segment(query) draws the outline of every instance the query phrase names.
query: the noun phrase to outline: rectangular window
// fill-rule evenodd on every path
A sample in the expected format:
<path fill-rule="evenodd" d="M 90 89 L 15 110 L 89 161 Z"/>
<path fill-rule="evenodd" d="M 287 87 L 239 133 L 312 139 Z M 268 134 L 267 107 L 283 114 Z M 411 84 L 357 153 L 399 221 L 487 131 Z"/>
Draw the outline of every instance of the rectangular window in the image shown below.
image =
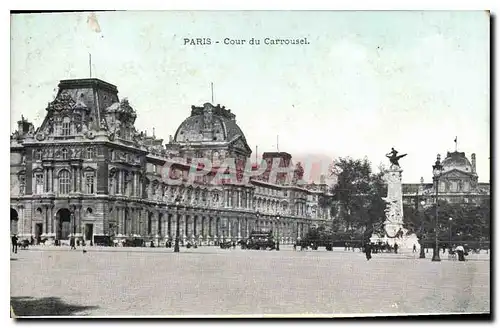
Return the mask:
<path fill-rule="evenodd" d="M 94 194 L 94 175 L 91 173 L 87 174 L 86 175 L 85 183 L 86 185 L 86 193 L 89 194 Z"/>
<path fill-rule="evenodd" d="M 61 135 L 65 136 L 69 136 L 70 134 L 70 122 L 63 122 L 62 124 L 62 128 Z"/>
<path fill-rule="evenodd" d="M 44 190 L 44 178 L 43 173 L 36 173 L 35 176 L 35 194 L 42 194 Z"/>

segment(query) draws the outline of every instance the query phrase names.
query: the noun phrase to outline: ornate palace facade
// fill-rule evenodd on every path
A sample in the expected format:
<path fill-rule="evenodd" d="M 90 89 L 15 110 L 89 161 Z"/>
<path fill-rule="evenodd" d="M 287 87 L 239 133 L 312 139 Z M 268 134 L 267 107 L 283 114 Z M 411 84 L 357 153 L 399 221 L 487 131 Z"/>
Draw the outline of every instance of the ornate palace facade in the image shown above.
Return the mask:
<path fill-rule="evenodd" d="M 251 152 L 243 133 L 236 123 L 234 114 L 223 107 L 206 104 L 202 107 L 192 107 L 191 115 L 180 125 L 172 139 L 164 146 L 163 140 L 135 130 L 136 112 L 125 99 L 119 100 L 116 86 L 97 79 L 61 80 L 55 100 L 48 104 L 46 117 L 38 129 L 22 117 L 18 124 L 18 129 L 11 137 L 11 231 L 26 239 L 33 235 L 38 240 L 66 240 L 73 235 L 88 242 L 96 235 L 107 235 L 117 239 L 135 236 L 161 244 L 175 237 L 177 214 L 180 219 L 180 232 L 183 239 L 205 244 L 224 239 L 236 240 L 247 237 L 251 229 L 268 227 L 285 244 L 305 234 L 311 225 L 331 220 L 329 210 L 323 205 L 330 196 L 326 185 L 296 185 L 295 180 L 270 182 L 266 173 L 245 183 L 222 182 L 211 183 L 216 176 L 215 171 L 227 158 L 234 158 L 237 162 L 249 160 Z M 210 158 L 213 171 L 190 180 L 189 174 L 195 158 Z M 264 153 L 263 160 L 276 159 L 282 164 L 292 159 L 288 153 Z M 241 165 L 235 173 L 241 181 Z"/>
<path fill-rule="evenodd" d="M 476 170 L 476 155 L 471 153 L 471 162 L 466 156 L 464 152 L 448 152 L 446 157 L 441 163 L 443 167 L 443 172 L 439 179 L 438 193 L 440 200 L 445 200 L 450 203 L 473 204 L 478 204 L 490 198 L 490 183 L 478 183 L 478 176 Z M 405 204 L 410 204 L 419 205 L 417 203 L 423 200 L 428 204 L 433 204 L 435 200 L 436 187 L 434 182 L 429 183 L 425 183 L 422 177 L 421 183 L 407 184 L 403 184 L 403 200 Z"/>

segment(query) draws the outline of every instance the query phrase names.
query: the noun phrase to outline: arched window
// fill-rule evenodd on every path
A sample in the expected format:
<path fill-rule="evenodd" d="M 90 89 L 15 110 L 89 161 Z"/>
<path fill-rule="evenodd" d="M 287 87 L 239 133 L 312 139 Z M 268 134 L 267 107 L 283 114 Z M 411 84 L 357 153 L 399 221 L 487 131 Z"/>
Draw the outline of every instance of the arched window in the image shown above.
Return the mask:
<path fill-rule="evenodd" d="M 70 190 L 70 181 L 71 183 L 70 176 L 70 172 L 66 170 L 61 170 L 59 173 L 58 177 L 59 183 L 59 193 L 62 194 L 68 194 Z"/>
<path fill-rule="evenodd" d="M 68 158 L 68 150 L 65 148 L 64 147 L 61 151 L 61 155 L 63 160 L 67 160 Z"/>
<path fill-rule="evenodd" d="M 65 136 L 69 136 L 70 134 L 70 118 L 68 117 L 64 117 L 62 121 L 62 124 L 61 135 Z"/>

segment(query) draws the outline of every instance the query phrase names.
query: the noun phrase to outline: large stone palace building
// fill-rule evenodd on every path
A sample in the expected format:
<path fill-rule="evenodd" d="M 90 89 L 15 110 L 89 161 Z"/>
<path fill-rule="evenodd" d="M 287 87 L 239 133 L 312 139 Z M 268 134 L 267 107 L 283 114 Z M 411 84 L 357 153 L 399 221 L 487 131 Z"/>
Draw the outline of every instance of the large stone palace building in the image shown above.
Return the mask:
<path fill-rule="evenodd" d="M 274 181 L 269 179 L 270 166 L 260 175 L 238 184 L 245 170 L 241 164 L 250 158 L 251 150 L 231 111 L 218 105 L 205 104 L 201 107 L 192 107 L 190 116 L 182 123 L 165 146 L 163 140 L 136 130 L 134 125 L 137 115 L 126 99 L 119 100 L 117 87 L 98 79 L 60 80 L 57 96 L 46 108 L 46 116 L 38 129 L 22 116 L 18 128 L 11 137 L 11 231 L 21 238 L 33 237 L 37 240 L 66 240 L 71 236 L 88 241 L 99 235 L 106 235 L 116 239 L 140 237 L 160 245 L 175 238 L 177 215 L 179 216 L 181 240 L 209 244 L 225 239 L 234 240 L 247 237 L 252 229 L 269 228 L 284 244 L 304 235 L 311 225 L 324 223 L 331 218 L 326 199 L 331 198 L 326 184 L 296 184 L 297 179 L 287 180 L 280 176 Z M 213 183 L 217 169 L 229 157 L 237 161 L 236 180 Z M 212 169 L 207 174 L 190 179 L 197 158 L 211 159 Z M 287 166 L 291 160 L 290 153 L 263 153 L 263 160 L 269 165 L 277 159 L 280 166 Z M 259 165 L 253 165 L 251 171 L 259 170 Z"/>
<path fill-rule="evenodd" d="M 471 161 L 467 158 L 464 152 L 448 152 L 445 158 L 441 162 L 443 169 L 438 181 L 438 195 L 440 200 L 445 200 L 450 203 L 469 204 L 480 204 L 484 201 L 490 198 L 490 183 L 484 183 L 478 182 L 478 175 L 476 171 L 476 156 L 473 152 L 471 155 Z M 403 200 L 406 205 L 412 204 L 416 207 L 423 199 L 426 204 L 431 204 L 435 203 L 436 186 L 435 182 L 425 183 L 422 177 L 420 183 L 415 183 L 403 184 Z"/>

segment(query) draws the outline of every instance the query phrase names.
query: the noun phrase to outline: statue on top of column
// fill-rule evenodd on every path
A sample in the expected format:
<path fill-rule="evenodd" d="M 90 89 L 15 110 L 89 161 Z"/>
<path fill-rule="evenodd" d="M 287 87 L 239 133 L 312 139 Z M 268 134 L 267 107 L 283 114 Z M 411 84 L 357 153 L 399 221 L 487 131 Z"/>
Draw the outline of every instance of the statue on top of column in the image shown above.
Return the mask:
<path fill-rule="evenodd" d="M 393 148 L 391 148 L 391 153 L 390 151 L 387 155 L 386 153 L 386 157 L 388 157 L 392 165 L 399 167 L 400 167 L 399 163 L 399 159 L 400 159 L 406 156 L 408 154 L 396 155 L 399 153 Z"/>

